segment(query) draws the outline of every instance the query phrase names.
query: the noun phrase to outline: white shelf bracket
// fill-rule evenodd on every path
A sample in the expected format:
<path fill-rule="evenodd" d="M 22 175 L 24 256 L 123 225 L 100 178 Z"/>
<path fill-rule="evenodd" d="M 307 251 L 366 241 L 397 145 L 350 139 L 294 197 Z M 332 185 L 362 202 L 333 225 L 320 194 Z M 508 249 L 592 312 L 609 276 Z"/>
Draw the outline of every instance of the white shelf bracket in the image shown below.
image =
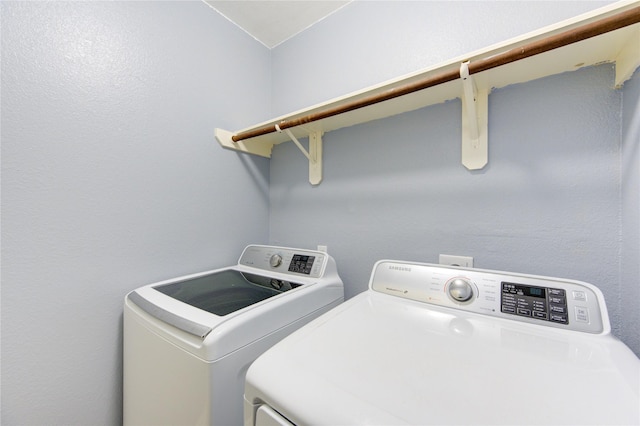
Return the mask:
<path fill-rule="evenodd" d="M 478 170 L 483 168 L 488 162 L 488 90 L 484 89 L 478 90 L 474 81 L 469 72 L 469 61 L 462 63 L 460 67 L 460 76 L 462 80 L 463 90 L 462 97 L 462 163 L 468 170 Z"/>
<path fill-rule="evenodd" d="M 323 178 L 322 169 L 323 150 L 322 139 L 322 132 L 318 131 L 319 132 L 314 132 L 309 135 L 309 146 L 311 158 L 315 160 L 309 164 L 309 184 L 316 185 L 320 184 Z"/>
<path fill-rule="evenodd" d="M 244 141 L 234 142 L 232 138 L 234 133 L 216 127 L 215 132 L 215 136 L 220 145 L 224 148 L 237 151 L 260 156 L 270 158 L 273 145 L 273 143 L 266 143 L 259 141 Z"/>
<path fill-rule="evenodd" d="M 622 48 L 619 52 L 616 58 L 616 64 L 615 69 L 616 73 L 615 82 L 615 88 L 620 89 L 626 81 L 631 78 L 637 68 L 640 67 L 640 29 L 636 29 L 633 36 L 629 38 L 629 40 Z"/>
<path fill-rule="evenodd" d="M 289 129 L 282 129 L 276 124 L 276 129 L 279 133 L 284 131 L 295 144 L 302 153 L 309 161 L 309 182 L 313 185 L 317 185 L 321 183 L 322 179 L 322 132 L 314 132 L 309 135 L 309 151 L 307 151 L 301 143 Z"/>

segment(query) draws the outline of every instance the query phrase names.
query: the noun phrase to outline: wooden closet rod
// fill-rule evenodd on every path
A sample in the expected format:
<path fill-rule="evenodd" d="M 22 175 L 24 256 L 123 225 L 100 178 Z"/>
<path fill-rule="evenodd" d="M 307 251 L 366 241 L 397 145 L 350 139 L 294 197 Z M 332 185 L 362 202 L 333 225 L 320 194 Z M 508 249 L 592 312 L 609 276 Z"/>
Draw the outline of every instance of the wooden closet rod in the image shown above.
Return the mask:
<path fill-rule="evenodd" d="M 558 48 L 562 47 L 635 24 L 640 22 L 640 6 L 612 16 L 536 41 L 509 50 L 486 58 L 474 61 L 469 64 L 469 75 L 475 74 Z M 373 95 L 341 105 L 333 107 L 291 120 L 284 120 L 277 124 L 281 130 L 320 120 L 389 100 L 408 94 L 422 90 L 460 78 L 459 67 L 412 83 L 398 86 L 381 93 Z M 243 140 L 279 131 L 275 124 L 239 133 L 231 137 L 234 143 Z"/>

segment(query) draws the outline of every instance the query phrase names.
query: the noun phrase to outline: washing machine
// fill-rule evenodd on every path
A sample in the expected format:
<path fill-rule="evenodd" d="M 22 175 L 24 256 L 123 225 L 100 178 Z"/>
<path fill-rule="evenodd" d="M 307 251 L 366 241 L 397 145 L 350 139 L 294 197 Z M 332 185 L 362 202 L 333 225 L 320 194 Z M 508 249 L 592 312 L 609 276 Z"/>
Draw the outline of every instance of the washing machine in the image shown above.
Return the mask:
<path fill-rule="evenodd" d="M 242 253 L 237 265 L 181 277 L 144 286 L 129 293 L 124 300 L 123 394 L 123 421 L 125 425 L 237 425 L 243 422 L 243 388 L 246 371 L 252 361 L 275 343 L 309 321 L 344 301 L 343 285 L 332 257 L 321 251 L 254 245 L 249 245 Z"/>
<path fill-rule="evenodd" d="M 619 425 L 640 423 L 640 361 L 632 351 L 610 333 L 610 325 L 603 295 L 595 286 L 579 281 L 494 271 L 385 260 L 375 264 L 367 290 L 295 332 L 258 358 L 247 372 L 245 390 L 245 425 L 365 425 Z"/>

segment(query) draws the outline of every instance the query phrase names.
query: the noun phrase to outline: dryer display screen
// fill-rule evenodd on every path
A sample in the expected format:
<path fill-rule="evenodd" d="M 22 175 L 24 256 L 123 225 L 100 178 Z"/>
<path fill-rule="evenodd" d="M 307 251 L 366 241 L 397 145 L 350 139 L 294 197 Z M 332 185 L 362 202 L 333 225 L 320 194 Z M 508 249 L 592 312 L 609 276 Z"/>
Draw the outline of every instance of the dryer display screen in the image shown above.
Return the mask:
<path fill-rule="evenodd" d="M 567 302 L 565 290 L 561 289 L 539 287 L 507 282 L 502 282 L 501 307 L 501 311 L 504 313 L 564 324 L 568 324 L 568 315 Z"/>

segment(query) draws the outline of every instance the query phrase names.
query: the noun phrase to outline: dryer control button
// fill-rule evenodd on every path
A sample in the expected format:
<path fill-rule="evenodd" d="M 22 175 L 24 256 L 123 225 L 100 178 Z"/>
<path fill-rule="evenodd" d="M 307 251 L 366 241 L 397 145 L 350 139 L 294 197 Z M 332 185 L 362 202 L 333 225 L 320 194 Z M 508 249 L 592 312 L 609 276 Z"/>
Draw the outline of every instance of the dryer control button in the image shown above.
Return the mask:
<path fill-rule="evenodd" d="M 575 307 L 575 317 L 576 321 L 581 322 L 589 323 L 589 309 L 586 307 Z"/>
<path fill-rule="evenodd" d="M 573 299 L 577 301 L 579 301 L 586 302 L 587 298 L 586 297 L 586 293 L 583 291 L 574 291 L 572 292 L 573 296 Z"/>
<path fill-rule="evenodd" d="M 472 299 L 473 295 L 473 288 L 471 284 L 466 279 L 460 278 L 456 278 L 449 282 L 448 287 L 448 291 L 449 295 L 454 301 L 461 302 L 466 302 Z"/>

